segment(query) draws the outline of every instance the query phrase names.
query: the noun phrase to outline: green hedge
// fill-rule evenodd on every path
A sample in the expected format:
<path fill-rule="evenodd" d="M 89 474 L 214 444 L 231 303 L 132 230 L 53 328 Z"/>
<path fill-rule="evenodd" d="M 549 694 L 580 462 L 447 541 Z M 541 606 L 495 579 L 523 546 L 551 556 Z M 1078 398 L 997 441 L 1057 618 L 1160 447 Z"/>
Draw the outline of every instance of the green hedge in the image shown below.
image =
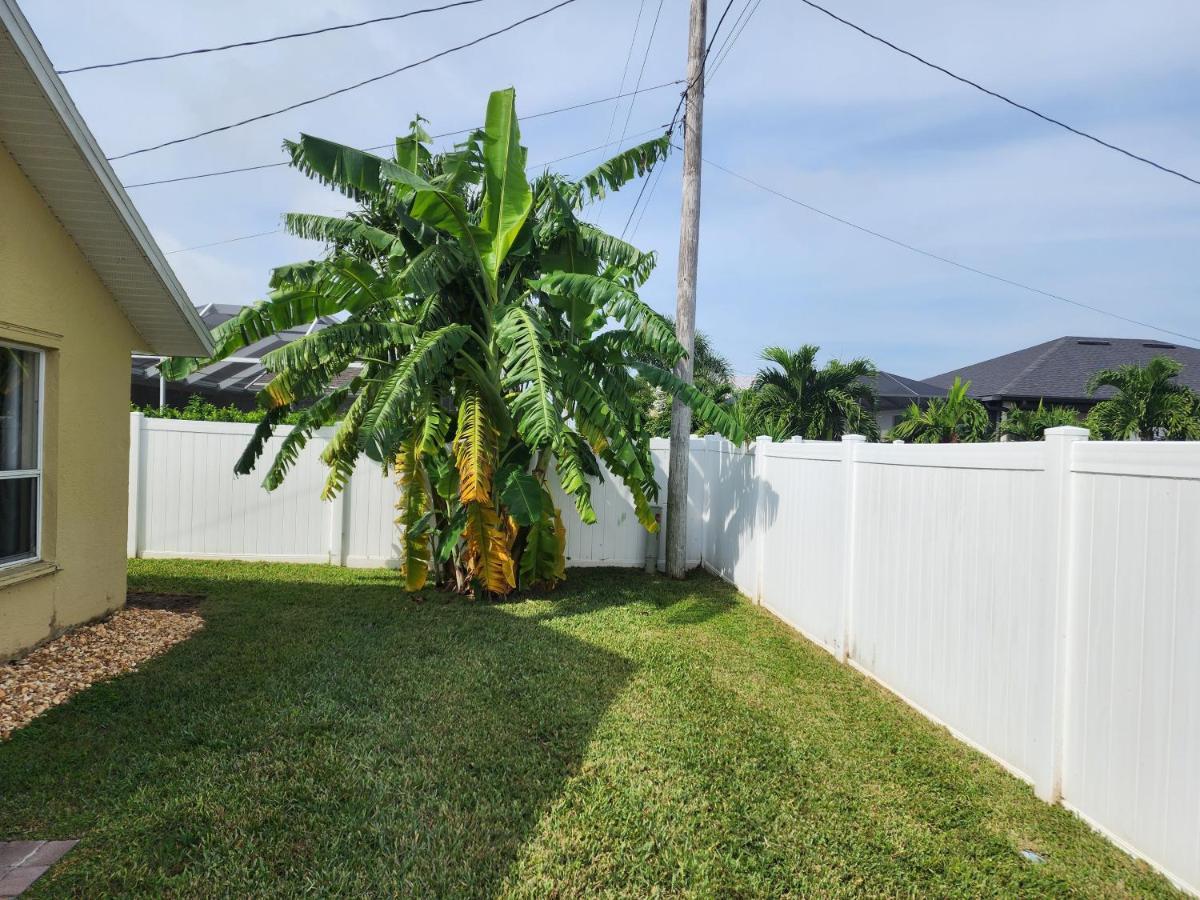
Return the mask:
<path fill-rule="evenodd" d="M 131 412 L 139 412 L 148 418 L 181 420 L 250 423 L 257 423 L 263 419 L 266 411 L 259 409 L 245 411 L 231 405 L 219 407 L 200 396 L 193 394 L 182 409 L 170 407 L 161 408 L 151 405 L 140 407 L 131 403 Z M 296 416 L 293 412 L 283 420 L 288 424 L 294 424 Z"/>

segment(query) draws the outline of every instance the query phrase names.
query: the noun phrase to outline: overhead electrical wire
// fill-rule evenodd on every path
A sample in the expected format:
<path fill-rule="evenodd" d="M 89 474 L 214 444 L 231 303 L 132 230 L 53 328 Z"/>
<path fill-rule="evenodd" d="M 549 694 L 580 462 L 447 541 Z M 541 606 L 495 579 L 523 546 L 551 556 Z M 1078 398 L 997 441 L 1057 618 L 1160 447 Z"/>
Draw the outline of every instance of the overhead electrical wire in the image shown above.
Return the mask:
<path fill-rule="evenodd" d="M 646 0 L 639 0 L 639 4 L 633 32 L 629 45 L 619 85 L 619 94 L 623 93 L 637 39 L 644 10 Z M 618 103 L 613 107 L 605 138 L 606 143 L 611 139 L 620 104 Z"/>
<path fill-rule="evenodd" d="M 259 170 L 287 166 L 290 162 L 286 160 L 275 162 L 220 170 L 123 185 L 126 190 L 195 180 Z M 521 116 L 518 121 L 527 121 L 585 108 L 604 103 L 618 101 L 625 97 L 634 96 L 634 91 L 587 101 L 567 106 Z M 640 89 L 637 93 L 646 93 L 685 83 L 682 78 Z M 479 126 L 474 126 L 433 135 L 433 140 L 471 132 Z M 393 146 L 394 141 L 365 148 L 367 150 L 378 150 Z"/>
<path fill-rule="evenodd" d="M 743 20 L 741 14 L 731 27 L 730 36 L 718 51 L 712 67 L 706 71 L 706 85 L 713 79 L 729 55 L 738 40 L 762 4 L 763 0 L 749 0 L 741 12 L 745 13 L 748 9 L 749 13 Z"/>
<path fill-rule="evenodd" d="M 650 187 L 649 191 L 631 231 L 629 233 L 629 238 L 631 242 L 636 236 L 646 212 L 650 205 L 655 192 L 665 170 L 665 166 L 659 166 L 658 172 L 654 174 L 654 180 Z"/>
<path fill-rule="evenodd" d="M 707 60 L 720 33 L 726 18 L 735 1 L 728 0 L 706 45 L 704 54 L 701 62 L 699 74 L 685 86 L 670 122 L 667 126 L 666 133 L 669 140 L 673 133 L 681 110 L 690 91 L 704 76 Z M 652 172 L 643 180 L 633 206 L 630 210 L 621 232 L 621 238 L 624 239 L 644 197 L 648 203 L 661 176 L 651 179 Z M 647 187 L 652 179 L 654 183 L 647 195 Z M 650 49 L 648 44 L 646 52 L 647 57 Z M 629 112 L 632 113 L 632 102 Z M 651 32 L 651 41 L 654 39 Z M 643 59 L 643 68 L 646 63 Z M 625 125 L 628 126 L 628 117 Z M 642 213 L 644 216 L 644 205 Z M 661 11 L 661 1 L 659 9 Z"/>
<path fill-rule="evenodd" d="M 806 203 L 788 194 L 732 170 L 709 159 L 704 159 L 705 164 L 758 189 L 833 221 L 906 250 L 1009 286 L 1135 325 L 1194 342 L 1200 342 L 1200 337 L 1194 336 L 1129 317 L 987 271 L 911 244 Z"/>
<path fill-rule="evenodd" d="M 166 251 L 163 255 L 170 255 L 214 247 L 277 234 L 285 233 L 284 227 L 271 230 L 239 236 L 192 246 Z M 622 142 L 618 141 L 610 141 L 606 143 L 553 159 L 542 162 L 531 164 L 530 169 L 537 169 L 600 151 Z M 665 126 L 654 126 L 654 127 L 630 136 L 630 139 L 636 139 L 659 131 Z M 460 132 L 451 132 L 455 134 Z"/>
<path fill-rule="evenodd" d="M 277 229 L 250 234 L 177 249 L 168 251 L 164 251 L 164 255 L 170 255 L 218 246 L 247 240 L 281 233 L 285 230 L 282 227 Z"/>
<path fill-rule="evenodd" d="M 110 162 L 195 140 L 213 134 L 226 131 L 263 120 L 361 88 L 478 44 L 554 12 L 578 0 L 561 0 L 557 4 L 516 21 L 504 27 L 474 39 L 389 71 L 338 89 L 264 113 L 259 114 L 231 123 L 109 157 Z"/>
<path fill-rule="evenodd" d="M 1001 94 L 897 45 L 836 14 L 811 0 L 799 1 L 869 38 L 891 49 L 955 80 L 1038 118 L 1113 151 L 1199 186 L 1200 180 L 1184 173 L 1114 144 Z"/>
<path fill-rule="evenodd" d="M 753 4 L 755 0 L 746 0 L 731 26 L 730 31 L 720 46 L 716 48 L 716 58 L 719 58 L 721 54 L 725 49 L 749 9 Z M 706 67 L 706 85 L 708 82 L 710 73 Z"/>
<path fill-rule="evenodd" d="M 662 10 L 665 0 L 659 0 L 654 19 L 651 28 L 635 85 L 635 96 L 631 99 L 621 134 L 620 140 L 623 140 L 628 131 L 636 101 L 636 90 L 640 87 L 656 33 Z"/>
<path fill-rule="evenodd" d="M 58 75 L 72 74 L 95 70 L 121 67 L 150 62 L 162 61 L 195 55 L 207 54 L 283 41 L 400 20 L 424 14 L 437 12 L 480 3 L 485 0 L 457 0 L 440 6 L 420 9 L 394 15 L 378 17 L 361 21 L 278 35 L 267 38 L 243 41 L 158 55 L 154 55 L 55 70 Z"/>

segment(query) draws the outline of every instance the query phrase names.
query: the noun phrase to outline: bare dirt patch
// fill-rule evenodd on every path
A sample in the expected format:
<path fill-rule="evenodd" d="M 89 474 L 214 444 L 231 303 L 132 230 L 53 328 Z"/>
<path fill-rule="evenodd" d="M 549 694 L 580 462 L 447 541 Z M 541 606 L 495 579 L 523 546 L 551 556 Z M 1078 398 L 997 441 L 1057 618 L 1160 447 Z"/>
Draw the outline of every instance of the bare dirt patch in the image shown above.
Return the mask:
<path fill-rule="evenodd" d="M 78 627 L 43 645 L 21 659 L 0 666 L 0 740 L 4 740 L 46 710 L 64 702 L 74 694 L 94 684 L 137 669 L 141 664 L 189 637 L 204 624 L 195 611 L 199 598 L 180 595 L 140 595 L 130 597 L 131 605 L 99 623 Z"/>

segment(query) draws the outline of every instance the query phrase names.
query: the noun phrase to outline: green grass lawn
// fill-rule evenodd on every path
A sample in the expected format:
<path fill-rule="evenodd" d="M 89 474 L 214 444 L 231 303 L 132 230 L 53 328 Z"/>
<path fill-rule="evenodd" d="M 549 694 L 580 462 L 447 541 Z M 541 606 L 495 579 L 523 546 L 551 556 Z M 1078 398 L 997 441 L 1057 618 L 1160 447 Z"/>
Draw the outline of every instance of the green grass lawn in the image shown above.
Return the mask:
<path fill-rule="evenodd" d="M 206 630 L 131 675 L 91 688 L 0 744 L 0 839 L 83 837 L 79 845 L 29 896 L 584 896 L 1137 896 L 1170 894 L 1169 884 L 1110 845 L 1067 812 L 1036 801 L 1030 789 L 709 576 L 676 583 L 618 570 L 576 571 L 556 594 L 494 606 L 428 594 L 421 604 L 405 598 L 393 573 L 312 566 L 138 561 L 131 565 L 131 588 L 205 594 Z M 1049 861 L 1035 866 L 1017 852 L 1032 847 Z"/>

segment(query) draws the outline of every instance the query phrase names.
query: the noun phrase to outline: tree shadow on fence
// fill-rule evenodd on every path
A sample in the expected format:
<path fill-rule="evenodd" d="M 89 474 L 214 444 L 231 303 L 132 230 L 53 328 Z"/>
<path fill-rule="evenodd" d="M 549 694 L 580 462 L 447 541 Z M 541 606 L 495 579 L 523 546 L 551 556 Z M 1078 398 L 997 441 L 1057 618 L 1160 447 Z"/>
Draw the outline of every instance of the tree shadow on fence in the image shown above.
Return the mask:
<path fill-rule="evenodd" d="M 598 722 L 635 673 L 633 662 L 498 606 L 431 599 L 421 605 L 403 598 L 394 579 L 359 575 L 343 586 L 304 581 L 297 572 L 296 581 L 180 579 L 177 585 L 207 592 L 205 630 L 134 675 L 93 687 L 0 745 L 0 838 L 85 837 L 48 886 L 79 895 L 161 893 L 239 895 L 289 893 L 486 896 L 495 893 L 539 819 L 579 767 Z"/>
<path fill-rule="evenodd" d="M 707 481 L 706 503 L 709 517 L 705 527 L 707 548 L 713 548 L 709 562 L 722 576 L 732 579 L 748 565 L 757 566 L 757 559 L 746 559 L 746 554 L 757 552 L 757 543 L 765 538 L 764 532 L 775 522 L 779 511 L 780 495 L 765 479 L 755 474 L 755 459 L 752 453 L 735 450 L 720 454 L 714 475 Z M 753 590 L 750 585 L 738 583 L 742 591 Z"/>

